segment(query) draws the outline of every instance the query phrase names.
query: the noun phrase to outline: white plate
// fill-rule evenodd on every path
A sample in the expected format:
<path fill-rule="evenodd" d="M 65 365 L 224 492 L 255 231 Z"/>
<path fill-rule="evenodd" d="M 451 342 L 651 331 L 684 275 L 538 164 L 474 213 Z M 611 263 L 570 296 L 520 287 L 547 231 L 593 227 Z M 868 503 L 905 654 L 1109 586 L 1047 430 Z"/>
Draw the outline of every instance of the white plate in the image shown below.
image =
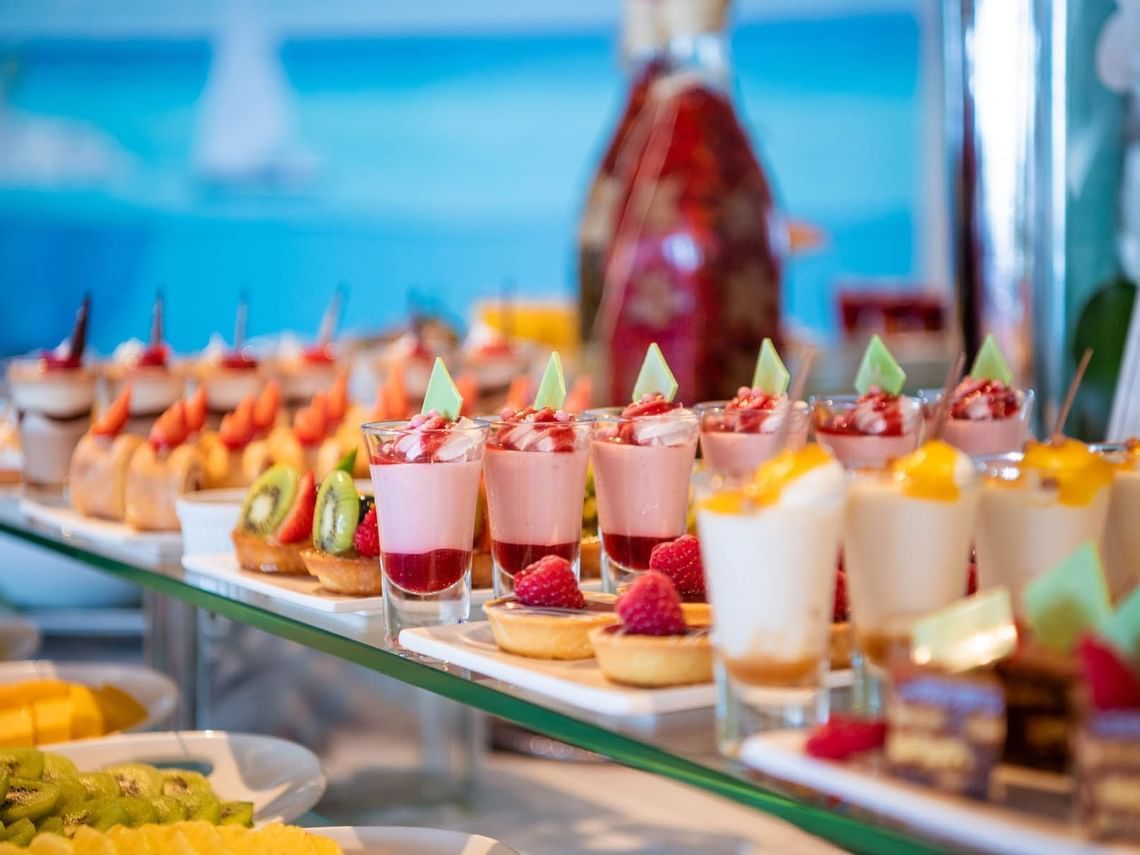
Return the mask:
<path fill-rule="evenodd" d="M 228 552 L 183 556 L 182 563 L 186 570 L 216 579 L 231 585 L 278 600 L 311 609 L 334 613 L 378 613 L 383 611 L 383 596 L 353 597 L 330 593 L 323 590 L 318 579 L 310 576 L 242 571 L 233 552 Z M 219 593 L 226 594 L 225 590 L 220 588 Z"/>
<path fill-rule="evenodd" d="M 377 827 L 331 827 L 306 829 L 311 833 L 331 839 L 342 847 L 346 855 L 519 855 L 516 850 L 488 837 L 447 830 L 409 827 Z"/>
<path fill-rule="evenodd" d="M 127 730 L 138 731 L 149 729 L 168 720 L 177 704 L 180 693 L 175 683 L 166 676 L 152 669 L 142 666 L 121 664 L 73 663 L 40 660 L 0 663 L 0 685 L 7 685 L 33 679 L 57 679 L 94 687 L 111 685 L 131 695 L 146 709 L 147 718 Z M 54 746 L 45 746 L 46 750 L 54 750 Z"/>
<path fill-rule="evenodd" d="M 182 552 L 182 541 L 180 532 L 145 532 L 134 529 L 124 523 L 100 519 L 83 515 L 70 507 L 43 504 L 32 499 L 25 498 L 20 501 L 20 510 L 26 517 L 59 530 L 63 536 L 74 536 L 123 551 L 142 561 L 154 563 L 176 559 Z"/>
<path fill-rule="evenodd" d="M 1050 818 L 1058 814 L 1046 806 L 1037 814 L 942 793 L 934 789 L 900 781 L 884 774 L 810 757 L 804 751 L 805 731 L 781 731 L 754 736 L 744 743 L 740 756 L 741 762 L 772 777 L 810 788 L 898 822 L 907 827 L 954 844 L 958 848 L 998 853 L 1021 853 L 1043 855 L 1054 853 L 1136 851 L 1130 848 L 1100 846 L 1084 837 L 1076 827 Z M 1000 767 L 997 774 L 1017 786 L 1026 777 L 1012 773 L 1005 777 Z"/>
<path fill-rule="evenodd" d="M 112 765 L 135 762 L 174 767 L 206 763 L 212 768 L 207 776 L 215 792 L 221 799 L 253 802 L 255 824 L 274 821 L 291 822 L 312 808 L 324 793 L 326 782 L 317 757 L 307 749 L 289 741 L 261 735 L 228 733 L 221 731 L 180 731 L 120 735 L 53 745 L 46 749 L 71 759 L 83 771 L 93 771 Z"/>

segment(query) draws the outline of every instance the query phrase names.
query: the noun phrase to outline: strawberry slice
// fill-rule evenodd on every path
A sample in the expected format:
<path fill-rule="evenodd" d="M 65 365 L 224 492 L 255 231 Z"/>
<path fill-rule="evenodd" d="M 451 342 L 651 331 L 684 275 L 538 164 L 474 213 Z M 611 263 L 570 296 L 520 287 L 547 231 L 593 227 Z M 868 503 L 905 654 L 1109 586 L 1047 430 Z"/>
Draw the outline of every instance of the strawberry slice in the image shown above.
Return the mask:
<path fill-rule="evenodd" d="M 243 448 L 251 442 L 254 435 L 253 412 L 255 406 L 254 397 L 246 396 L 239 403 L 233 412 L 223 416 L 218 433 L 219 439 L 228 449 L 235 450 Z"/>
<path fill-rule="evenodd" d="M 296 543 L 312 536 L 312 528 L 317 492 L 315 478 L 312 472 L 306 472 L 299 482 L 297 496 L 292 507 L 275 534 L 276 539 L 283 544 Z"/>
<path fill-rule="evenodd" d="M 188 434 L 186 421 L 185 404 L 180 400 L 171 405 L 155 422 L 149 436 L 149 443 L 157 450 L 175 448 L 185 440 Z"/>
<path fill-rule="evenodd" d="M 826 759 L 841 760 L 855 754 L 879 748 L 885 744 L 886 734 L 886 721 L 880 720 L 860 719 L 839 714 L 832 714 L 828 722 L 815 728 L 804 745 L 808 756 Z"/>
<path fill-rule="evenodd" d="M 1077 652 L 1085 679 L 1088 684 L 1093 704 L 1098 710 L 1131 709 L 1140 708 L 1140 683 L 1135 672 L 1116 650 L 1103 640 L 1092 635 L 1085 635 L 1078 644 Z"/>
<path fill-rule="evenodd" d="M 270 380 L 264 387 L 256 401 L 252 413 L 253 425 L 258 435 L 264 435 L 268 433 L 276 421 L 280 404 L 281 395 L 279 383 L 275 380 Z"/>
<path fill-rule="evenodd" d="M 328 393 L 327 400 L 327 416 L 331 423 L 339 423 L 344 417 L 347 411 L 348 403 L 348 371 L 341 371 L 337 375 Z"/>
<path fill-rule="evenodd" d="M 129 383 L 122 390 L 113 402 L 100 416 L 91 429 L 92 434 L 96 436 L 110 438 L 117 436 L 125 425 L 129 417 L 129 410 L 131 391 Z"/>
<path fill-rule="evenodd" d="M 322 393 L 316 393 L 308 407 L 302 408 L 295 413 L 294 420 L 294 433 L 302 445 L 310 446 L 318 444 L 325 438 L 328 427 L 327 404 L 326 396 Z"/>
<path fill-rule="evenodd" d="M 195 393 L 186 403 L 185 408 L 186 425 L 189 433 L 197 433 L 204 427 L 206 419 L 206 396 L 204 387 L 200 386 Z"/>

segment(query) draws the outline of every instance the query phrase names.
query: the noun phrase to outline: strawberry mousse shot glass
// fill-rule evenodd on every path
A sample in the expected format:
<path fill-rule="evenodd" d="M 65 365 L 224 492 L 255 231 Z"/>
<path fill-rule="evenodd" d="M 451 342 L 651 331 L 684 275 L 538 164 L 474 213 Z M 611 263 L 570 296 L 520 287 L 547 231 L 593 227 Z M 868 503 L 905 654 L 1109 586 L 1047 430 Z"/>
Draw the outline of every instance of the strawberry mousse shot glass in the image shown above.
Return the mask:
<path fill-rule="evenodd" d="M 893 459 L 905 456 L 916 448 L 922 425 L 920 402 L 914 397 L 890 394 L 874 387 L 864 395 L 838 395 L 811 399 L 812 417 L 816 441 L 828 449 L 848 469 L 882 469 Z"/>
<path fill-rule="evenodd" d="M 404 628 L 465 622 L 470 614 L 471 566 L 476 511 L 487 427 L 464 418 L 452 422 L 432 411 L 407 420 L 369 423 L 362 426 L 369 453 L 380 537 L 380 556 L 388 636 L 395 639 Z"/>
<path fill-rule="evenodd" d="M 1035 397 L 1033 391 L 1018 389 L 993 380 L 983 380 L 965 377 L 953 391 L 949 412 L 943 428 L 942 439 L 972 457 L 985 457 L 1021 451 L 1027 438 Z M 927 432 L 932 424 L 942 397 L 942 389 L 924 389 L 919 391 Z"/>
<path fill-rule="evenodd" d="M 590 447 L 591 424 L 589 417 L 578 417 L 561 410 L 529 407 L 519 410 L 504 410 L 497 420 L 478 419 L 489 431 L 483 463 L 491 538 L 494 597 L 503 597 L 513 592 L 515 575 L 547 554 L 559 556 L 569 562 L 576 577 L 580 577 L 579 560 L 583 506 Z"/>
<path fill-rule="evenodd" d="M 604 589 L 611 594 L 649 568 L 650 554 L 656 544 L 674 540 L 686 532 L 691 478 L 698 441 L 699 419 L 694 411 L 667 400 L 663 395 L 646 394 L 625 408 L 612 407 L 586 411 L 594 419 L 591 448 L 598 512 L 598 525 L 602 543 L 602 573 Z"/>
<path fill-rule="evenodd" d="M 769 395 L 753 387 L 742 386 L 733 400 L 701 403 L 694 408 L 700 419 L 700 445 L 703 459 L 710 470 L 724 476 L 750 476 L 759 465 L 781 451 L 780 432 L 789 410 L 789 401 L 785 395 Z M 810 407 L 805 401 L 795 401 L 791 409 L 792 422 L 783 448 L 798 450 L 806 444 L 810 420 Z"/>

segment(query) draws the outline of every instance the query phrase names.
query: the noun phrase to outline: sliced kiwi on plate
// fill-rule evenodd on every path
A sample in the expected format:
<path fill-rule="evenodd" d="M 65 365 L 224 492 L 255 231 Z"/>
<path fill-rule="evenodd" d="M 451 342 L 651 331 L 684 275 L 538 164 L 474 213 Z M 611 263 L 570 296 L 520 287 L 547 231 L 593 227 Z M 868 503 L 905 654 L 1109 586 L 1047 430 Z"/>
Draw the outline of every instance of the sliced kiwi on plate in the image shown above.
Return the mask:
<path fill-rule="evenodd" d="M 55 781 L 62 778 L 76 778 L 79 773 L 77 766 L 69 759 L 60 755 L 43 752 L 43 767 L 41 779 L 45 781 Z"/>
<path fill-rule="evenodd" d="M 37 833 L 48 833 L 64 835 L 64 827 L 62 818 L 56 814 L 52 816 L 46 817 L 37 822 L 35 826 Z"/>
<path fill-rule="evenodd" d="M 238 527 L 243 532 L 263 537 L 275 532 L 287 515 L 296 497 L 300 476 L 293 468 L 284 464 L 276 464 L 260 475 L 250 487 L 242 506 Z"/>
<path fill-rule="evenodd" d="M 162 778 L 161 791 L 163 795 L 177 798 L 192 793 L 199 793 L 212 794 L 212 789 L 206 777 L 198 772 L 185 769 L 173 768 L 164 770 L 161 774 Z"/>
<path fill-rule="evenodd" d="M 225 825 L 234 824 L 252 827 L 254 806 L 252 802 L 236 801 L 221 802 L 221 813 L 220 824 Z"/>
<path fill-rule="evenodd" d="M 106 772 L 89 772 L 78 775 L 78 781 L 85 789 L 88 800 L 95 800 L 119 797 L 122 793 L 118 781 L 111 775 Z"/>
<path fill-rule="evenodd" d="M 119 799 L 118 803 L 127 815 L 127 824 L 131 827 L 139 827 L 143 825 L 156 823 L 158 818 L 157 812 L 150 798 L 135 796 L 127 796 Z"/>
<path fill-rule="evenodd" d="M 160 824 L 167 824 L 181 821 L 187 819 L 187 810 L 179 799 L 168 795 L 161 795 L 152 798 L 151 803 L 156 813 L 156 822 Z"/>
<path fill-rule="evenodd" d="M 3 836 L 3 840 L 18 847 L 27 847 L 35 837 L 38 832 L 36 827 L 31 820 L 25 818 L 21 818 L 4 829 Z"/>
<path fill-rule="evenodd" d="M 360 505 L 354 481 L 349 473 L 337 469 L 328 474 L 322 482 L 316 500 L 312 533 L 313 544 L 320 551 L 332 554 L 346 553 L 352 546 L 354 535 L 359 522 Z"/>
<path fill-rule="evenodd" d="M 220 823 L 222 816 L 221 802 L 213 793 L 189 792 L 182 796 L 178 797 L 187 811 L 187 819 L 205 821 L 215 825 Z"/>
<path fill-rule="evenodd" d="M 107 767 L 103 771 L 112 776 L 118 784 L 123 796 L 135 796 L 150 797 L 160 795 L 163 790 L 163 776 L 152 766 L 140 763 L 129 763 Z"/>
<path fill-rule="evenodd" d="M 28 780 L 40 780 L 43 776 L 45 765 L 44 753 L 38 750 L 29 748 L 8 748 L 0 751 L 0 769 L 5 770 L 10 777 Z"/>
<path fill-rule="evenodd" d="M 12 778 L 7 795 L 0 810 L 0 819 L 6 827 L 22 819 L 34 821 L 46 816 L 55 810 L 61 798 L 60 788 L 54 784 L 35 780 Z"/>
<path fill-rule="evenodd" d="M 116 825 L 129 825 L 129 817 L 118 799 L 111 798 L 88 801 L 77 807 L 64 813 L 61 817 L 66 834 L 72 835 L 80 826 L 88 826 L 101 831 L 105 831 Z"/>

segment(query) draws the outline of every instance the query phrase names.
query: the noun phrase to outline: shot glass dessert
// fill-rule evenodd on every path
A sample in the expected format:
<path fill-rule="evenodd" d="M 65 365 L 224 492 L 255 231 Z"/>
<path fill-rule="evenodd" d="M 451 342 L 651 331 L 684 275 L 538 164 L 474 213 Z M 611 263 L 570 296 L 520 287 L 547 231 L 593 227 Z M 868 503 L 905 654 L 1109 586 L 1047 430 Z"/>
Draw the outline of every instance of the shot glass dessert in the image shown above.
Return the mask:
<path fill-rule="evenodd" d="M 329 390 L 336 380 L 340 369 L 335 346 L 331 343 L 314 343 L 306 346 L 293 337 L 283 337 L 270 370 L 280 383 L 282 399 L 287 413 L 291 414 L 307 404 L 315 394 Z"/>
<path fill-rule="evenodd" d="M 116 399 L 127 385 L 131 387 L 129 417 L 125 427 L 128 432 L 146 437 L 158 416 L 183 397 L 186 383 L 185 370 L 172 359 L 170 348 L 164 340 L 163 300 L 160 294 L 154 302 L 149 344 L 135 338 L 124 342 L 114 349 L 111 360 L 102 367 L 110 398 Z"/>
<path fill-rule="evenodd" d="M 804 401 L 790 402 L 786 397 L 769 395 L 753 387 L 742 386 L 733 400 L 698 404 L 694 409 L 700 419 L 700 445 L 703 458 L 710 470 L 725 476 L 746 476 L 755 471 L 756 467 L 780 451 L 780 432 L 784 420 L 790 416 L 792 420 L 785 447 L 796 451 L 807 443 L 810 408 Z"/>
<path fill-rule="evenodd" d="M 1118 601 L 1128 594 L 1140 581 L 1140 440 L 1130 439 L 1127 443 L 1095 446 L 1095 450 L 1114 467 L 1107 522 L 1102 542 L 1102 552 L 1109 589 L 1114 601 Z"/>
<path fill-rule="evenodd" d="M 212 427 L 216 427 L 224 414 L 236 409 L 243 398 L 258 395 L 264 382 L 263 368 L 257 357 L 249 349 L 230 349 L 216 336 L 205 351 L 196 368 L 195 376 L 200 387 L 205 390 L 207 409 Z"/>
<path fill-rule="evenodd" d="M 975 538 L 979 590 L 1005 585 L 1012 593 L 1015 612 L 1023 613 L 1022 593 L 1027 583 L 1048 572 L 1086 540 L 1099 541 L 1104 534 L 1113 479 L 1113 467 L 1081 442 L 1066 438 L 1058 444 L 1029 442 L 1021 459 L 987 461 Z"/>
<path fill-rule="evenodd" d="M 760 466 L 752 479 L 727 480 L 709 473 L 698 482 L 697 521 L 713 619 L 713 642 L 717 657 L 717 718 L 719 745 L 726 754 L 735 755 L 743 741 L 760 730 L 809 726 L 828 717 L 828 695 L 823 683 L 829 664 L 829 639 L 835 584 L 835 557 L 839 549 L 847 487 L 844 470 L 826 448 L 813 444 L 795 452 L 785 451 Z"/>

